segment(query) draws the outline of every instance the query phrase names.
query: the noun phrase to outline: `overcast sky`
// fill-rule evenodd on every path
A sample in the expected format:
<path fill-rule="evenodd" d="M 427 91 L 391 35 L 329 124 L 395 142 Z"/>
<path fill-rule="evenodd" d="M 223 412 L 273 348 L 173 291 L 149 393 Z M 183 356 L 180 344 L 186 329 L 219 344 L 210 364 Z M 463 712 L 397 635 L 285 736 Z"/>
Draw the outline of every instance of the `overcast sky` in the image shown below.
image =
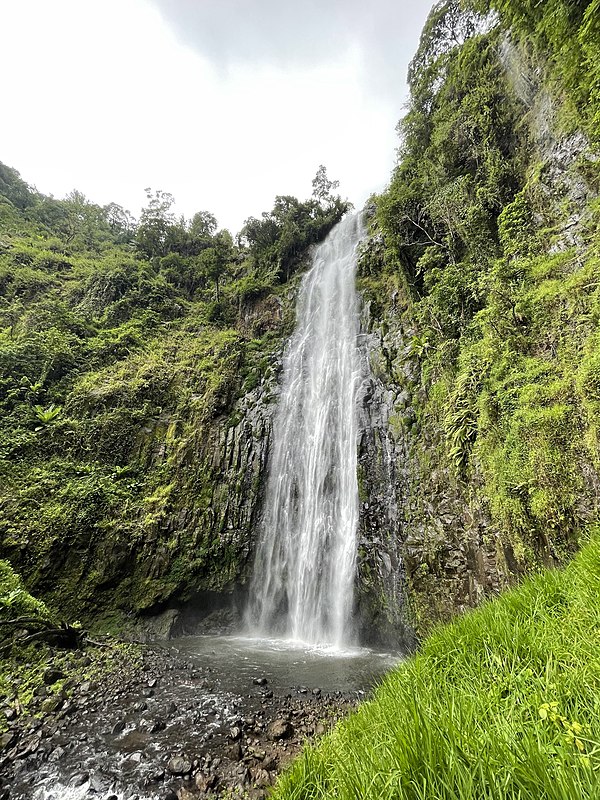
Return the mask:
<path fill-rule="evenodd" d="M 329 177 L 340 181 L 340 192 L 357 205 L 388 182 L 397 144 L 395 128 L 406 100 L 405 72 L 432 2 L 426 0 L 104 0 L 0 0 L 2 100 L 3 120 L 0 129 L 0 160 L 14 167 L 41 191 L 61 197 L 76 187 L 97 203 L 117 202 L 137 215 L 144 202 L 146 186 L 171 192 L 177 200 L 177 210 L 189 217 L 198 209 L 214 212 L 222 226 L 236 232 L 246 218 L 270 209 L 277 194 L 310 197 L 312 180 L 320 163 L 327 166 Z"/>

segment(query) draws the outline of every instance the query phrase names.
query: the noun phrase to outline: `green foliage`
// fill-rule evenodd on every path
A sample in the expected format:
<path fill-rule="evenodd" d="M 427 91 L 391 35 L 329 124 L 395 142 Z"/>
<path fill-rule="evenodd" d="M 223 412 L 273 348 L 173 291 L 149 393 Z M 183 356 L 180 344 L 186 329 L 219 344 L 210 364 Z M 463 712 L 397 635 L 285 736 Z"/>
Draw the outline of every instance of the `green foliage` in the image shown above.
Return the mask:
<path fill-rule="evenodd" d="M 503 23 L 534 48 L 539 58 L 545 65 L 555 91 L 577 111 L 579 122 L 584 124 L 592 137 L 597 139 L 600 119 L 600 1 L 595 0 L 546 0 L 542 3 L 533 3 L 520 0 L 472 0 L 471 5 L 481 10 L 493 9 L 498 12 Z"/>
<path fill-rule="evenodd" d="M 410 430 L 421 443 L 415 455 L 425 478 L 433 469 L 448 473 L 449 492 L 461 494 L 465 505 L 485 498 L 485 513 L 500 534 L 513 570 L 525 570 L 536 562 L 561 563 L 576 549 L 580 532 L 597 513 L 599 499 L 594 477 L 600 464 L 598 416 L 600 405 L 595 396 L 600 242 L 595 205 L 584 198 L 558 200 L 547 184 L 555 179 L 556 165 L 535 162 L 526 121 L 527 108 L 517 99 L 499 56 L 507 31 L 490 12 L 490 4 L 534 47 L 524 48 L 522 69 L 540 73 L 538 49 L 548 48 L 554 70 L 564 56 L 565 81 L 555 71 L 552 92 L 589 97 L 588 73 L 583 75 L 581 53 L 569 40 L 598 27 L 590 15 L 595 3 L 552 2 L 532 4 L 501 0 L 487 4 L 438 2 L 432 10 L 410 71 L 411 105 L 399 128 L 402 138 L 400 158 L 388 190 L 378 199 L 374 228 L 381 242 L 379 262 L 370 263 L 370 281 L 378 282 L 384 299 L 390 275 L 401 272 L 411 295 L 403 326 L 412 334 L 409 356 L 420 363 L 420 381 L 415 393 L 416 426 Z M 590 197 L 598 187 L 597 163 L 591 154 L 566 167 L 561 186 L 588 186 Z M 575 219 L 580 230 L 577 250 L 565 244 Z M 589 31 L 581 34 L 584 19 Z"/>
<path fill-rule="evenodd" d="M 39 405 L 34 405 L 33 407 L 36 417 L 45 425 L 56 419 L 60 414 L 63 407 L 52 404 L 46 409 Z"/>
<path fill-rule="evenodd" d="M 138 224 L 116 203 L 100 208 L 75 191 L 64 200 L 44 197 L 25 185 L 15 171 L 0 165 L 0 506 L 0 552 L 17 567 L 31 589 L 73 618 L 90 618 L 109 605 L 116 613 L 149 607 L 202 581 L 222 586 L 240 566 L 243 557 L 220 541 L 221 514 L 227 499 L 214 433 L 232 417 L 237 398 L 262 382 L 287 330 L 278 293 L 285 294 L 284 271 L 260 266 L 257 253 L 219 228 L 213 215 L 203 210 L 187 221 L 173 214 L 173 198 L 165 192 L 148 192 L 148 203 Z M 302 262 L 302 247 L 324 235 L 343 211 L 336 201 L 303 203 L 291 197 L 277 200 L 272 216 L 280 222 L 270 245 L 297 268 Z M 313 209 L 303 221 L 299 209 Z"/>
<path fill-rule="evenodd" d="M 469 462 L 469 457 L 477 436 L 478 424 L 476 403 L 478 391 L 482 380 L 482 366 L 477 360 L 473 360 L 466 368 L 461 370 L 453 385 L 453 391 L 450 398 L 449 407 L 445 420 L 445 430 L 448 441 L 448 454 L 459 473 L 463 473 Z"/>
<path fill-rule="evenodd" d="M 420 653 L 397 668 L 376 691 L 375 696 L 315 747 L 308 748 L 278 784 L 274 797 L 288 800 L 377 798 L 459 800 L 528 800 L 596 797 L 600 764 L 600 719 L 598 712 L 600 693 L 600 538 L 596 531 L 591 541 L 564 572 L 548 571 L 449 626 L 438 629 L 424 644 Z"/>
<path fill-rule="evenodd" d="M 258 275 L 276 274 L 280 280 L 289 280 L 294 270 L 300 264 L 301 256 L 308 246 L 321 240 L 340 219 L 349 208 L 348 203 L 332 193 L 338 186 L 338 182 L 328 180 L 325 167 L 321 165 L 313 181 L 313 199 L 302 202 L 291 196 L 277 196 L 272 212 L 264 212 L 261 219 L 251 218 L 247 219 L 239 235 L 239 240 L 247 245 L 253 258 L 255 269 Z"/>
<path fill-rule="evenodd" d="M 387 192 L 377 200 L 377 220 L 386 241 L 386 264 L 401 267 L 409 277 L 416 298 L 421 297 L 439 337 L 459 336 L 484 302 L 485 283 L 477 279 L 498 251 L 497 221 L 504 204 L 512 199 L 522 171 L 517 122 L 523 111 L 507 90 L 498 58 L 498 32 L 479 33 L 486 21 L 471 14 L 463 14 L 456 3 L 437 3 L 422 36 L 420 49 L 411 67 L 412 106 L 399 128 L 403 138 L 401 157 Z"/>
<path fill-rule="evenodd" d="M 0 559 L 0 621 L 17 619 L 22 617 L 29 618 L 51 619 L 51 613 L 43 602 L 31 596 L 24 587 L 22 580 L 7 561 Z"/>
<path fill-rule="evenodd" d="M 323 206 L 335 206 L 337 198 L 332 193 L 339 188 L 339 181 L 331 181 L 328 177 L 325 165 L 320 165 L 318 169 L 315 177 L 312 181 L 313 191 L 313 197 Z"/>
<path fill-rule="evenodd" d="M 31 189 L 20 177 L 19 173 L 14 169 L 0 163 L 0 197 L 2 197 L 19 210 L 23 210 L 35 203 L 35 196 Z"/>

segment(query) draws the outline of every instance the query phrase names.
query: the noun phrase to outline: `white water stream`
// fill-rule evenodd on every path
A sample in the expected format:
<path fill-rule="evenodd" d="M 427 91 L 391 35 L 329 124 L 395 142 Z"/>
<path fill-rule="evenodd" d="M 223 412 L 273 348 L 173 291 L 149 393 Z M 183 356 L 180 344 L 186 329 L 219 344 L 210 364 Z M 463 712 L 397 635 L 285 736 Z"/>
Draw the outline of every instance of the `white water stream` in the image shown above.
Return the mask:
<path fill-rule="evenodd" d="M 272 452 L 266 490 L 264 518 L 255 561 L 247 617 L 248 627 L 258 635 L 281 635 L 306 643 L 342 646 L 349 641 L 356 559 L 356 535 L 358 520 L 357 441 L 357 390 L 360 379 L 360 362 L 357 347 L 358 325 L 358 303 L 355 288 L 356 251 L 363 231 L 359 214 L 344 218 L 316 250 L 311 269 L 302 280 L 298 300 L 296 329 L 284 357 L 282 390 L 274 420 Z"/>

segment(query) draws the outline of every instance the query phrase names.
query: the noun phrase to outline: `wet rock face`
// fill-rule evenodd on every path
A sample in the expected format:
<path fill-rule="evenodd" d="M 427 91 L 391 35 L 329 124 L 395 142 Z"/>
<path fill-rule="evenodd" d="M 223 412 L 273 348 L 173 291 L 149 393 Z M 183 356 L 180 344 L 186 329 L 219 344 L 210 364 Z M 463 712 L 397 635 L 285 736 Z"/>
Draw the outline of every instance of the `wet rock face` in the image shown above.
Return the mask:
<path fill-rule="evenodd" d="M 443 431 L 443 421 L 429 418 L 424 413 L 427 376 L 421 376 L 418 354 L 411 353 L 410 342 L 422 332 L 412 328 L 411 313 L 401 289 L 373 297 L 366 281 L 362 324 L 363 382 L 361 397 L 359 444 L 359 476 L 361 496 L 359 571 L 357 602 L 360 623 L 365 634 L 385 639 L 413 625 L 420 635 L 437 623 L 475 605 L 521 578 L 528 565 L 522 554 L 517 558 L 508 538 L 493 524 L 485 498 L 483 477 L 476 463 L 467 481 L 459 478 L 440 454 L 448 448 Z M 597 186 L 589 177 L 597 172 L 598 156 L 583 133 L 561 131 L 560 110 L 544 86 L 540 65 L 525 48 L 507 37 L 501 48 L 501 58 L 511 88 L 527 108 L 529 158 L 539 172 L 536 183 L 527 189 L 534 211 L 533 224 L 541 229 L 551 228 L 554 235 L 549 253 L 559 253 L 573 248 L 585 252 Z M 588 490 L 582 494 L 578 516 L 585 521 L 595 518 L 598 494 L 598 478 L 591 464 L 582 464 Z M 384 241 L 376 235 L 368 241 L 365 275 L 369 275 L 369 260 L 382 264 Z M 538 555 L 540 562 L 552 566 L 555 562 L 552 552 Z M 570 269 L 576 270 L 583 263 L 573 258 Z"/>
<path fill-rule="evenodd" d="M 178 544 L 171 552 L 151 551 L 152 541 L 145 543 L 145 552 L 139 555 L 143 570 L 159 582 L 173 570 L 174 562 L 180 561 L 183 569 L 174 600 L 175 608 L 140 619 L 136 625 L 136 634 L 144 640 L 168 638 L 172 635 L 202 631 L 219 632 L 229 629 L 236 618 L 234 596 L 246 579 L 260 515 L 277 387 L 273 377 L 238 399 L 230 416 L 213 422 L 210 427 L 200 426 L 181 454 L 179 468 L 187 484 L 183 497 L 189 495 L 189 506 L 174 509 L 167 522 L 171 539 Z M 202 502 L 192 495 L 194 482 L 210 495 Z M 198 559 L 198 553 L 205 553 L 204 558 Z"/>
<path fill-rule="evenodd" d="M 535 221 L 541 227 L 550 223 L 555 225 L 559 219 L 558 236 L 550 252 L 559 252 L 573 247 L 586 248 L 586 236 L 584 223 L 588 222 L 592 212 L 588 202 L 598 194 L 585 171 L 586 162 L 597 163 L 598 157 L 586 135 L 580 131 L 568 133 L 561 132 L 560 107 L 544 85 L 542 68 L 532 58 L 526 45 L 513 40 L 507 33 L 501 44 L 500 57 L 509 83 L 515 93 L 528 110 L 528 121 L 532 144 L 540 163 L 539 187 L 540 201 L 537 206 L 545 207 L 545 213 Z M 565 207 L 569 210 L 565 216 L 562 211 Z"/>
<path fill-rule="evenodd" d="M 357 588 L 357 613 L 364 640 L 410 648 L 416 643 L 415 631 L 421 633 L 430 625 L 478 603 L 487 595 L 498 591 L 510 582 L 512 558 L 501 545 L 499 534 L 493 529 L 479 490 L 477 475 L 469 486 L 461 485 L 446 467 L 435 463 L 434 455 L 443 432 L 434 423 L 423 429 L 415 425 L 422 390 L 418 360 L 408 345 L 414 333 L 399 305 L 401 298 L 391 296 L 380 309 L 366 302 L 363 308 L 361 347 L 364 379 L 360 395 L 359 434 L 359 480 L 361 503 L 359 530 L 359 576 Z"/>
<path fill-rule="evenodd" d="M 403 435 L 397 435 L 394 425 L 396 410 L 403 399 L 403 393 L 386 372 L 386 353 L 381 332 L 373 327 L 368 305 L 364 310 L 360 338 L 361 363 L 363 380 L 359 393 L 358 460 L 359 497 L 360 501 L 357 602 L 357 611 L 362 640 L 374 644 L 412 645 L 412 635 L 407 627 L 404 606 L 406 586 L 401 552 L 402 534 L 402 508 L 405 498 L 405 473 L 407 462 L 407 443 Z"/>

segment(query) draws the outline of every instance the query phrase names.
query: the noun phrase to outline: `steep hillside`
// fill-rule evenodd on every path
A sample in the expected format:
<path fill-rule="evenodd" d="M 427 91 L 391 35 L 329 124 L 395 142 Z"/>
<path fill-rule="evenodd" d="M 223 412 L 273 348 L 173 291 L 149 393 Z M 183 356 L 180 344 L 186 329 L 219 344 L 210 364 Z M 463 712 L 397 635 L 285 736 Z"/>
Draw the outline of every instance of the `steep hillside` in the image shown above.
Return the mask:
<path fill-rule="evenodd" d="M 395 560 L 403 565 L 410 614 L 419 632 L 511 584 L 529 570 L 566 563 L 580 545 L 597 516 L 600 468 L 598 327 L 600 308 L 599 164 L 596 146 L 598 16 L 596 3 L 535 4 L 498 3 L 498 15 L 463 9 L 453 1 L 435 5 L 410 68 L 411 107 L 400 125 L 401 156 L 387 191 L 377 199 L 371 238 L 362 259 L 360 284 L 366 302 L 365 327 L 372 339 L 371 360 L 379 391 L 388 406 L 387 446 L 397 466 L 391 494 L 397 509 Z"/>
<path fill-rule="evenodd" d="M 600 728 L 598 710 L 600 691 L 599 633 L 600 547 L 597 535 L 564 571 L 548 571 L 434 633 L 415 657 L 388 676 L 372 698 L 313 749 L 308 749 L 279 784 L 274 797 L 290 800 L 354 799 L 441 800 L 566 800 L 598 797 L 598 771 L 600 767 Z"/>
<path fill-rule="evenodd" d="M 201 592 L 232 590 L 246 568 L 264 470 L 273 393 L 283 341 L 292 324 L 295 277 L 310 244 L 321 239 L 346 209 L 322 167 L 315 179 L 315 198 L 305 202 L 281 196 L 261 220 L 249 219 L 236 241 L 205 211 L 188 221 L 173 217 L 171 197 L 163 192 L 148 193 L 148 205 L 137 223 L 117 205 L 100 208 L 75 192 L 62 202 L 44 196 L 29 188 L 12 168 L 0 166 L 0 394 L 1 556 L 8 559 L 26 580 L 27 588 L 70 619 L 123 620 L 124 615 L 163 608 L 173 597 L 180 600 Z"/>
<path fill-rule="evenodd" d="M 515 583 L 530 570 L 566 563 L 585 540 L 598 508 L 600 376 L 597 353 L 600 263 L 598 139 L 598 3 L 473 3 L 471 7 L 447 0 L 435 4 L 410 69 L 411 105 L 402 123 L 400 157 L 389 187 L 374 203 L 358 276 L 363 302 L 361 348 L 364 364 L 359 429 L 360 536 L 356 610 L 361 626 L 373 639 L 410 643 L 436 623 Z M 29 590 L 71 618 L 121 623 L 131 615 L 166 613 L 157 624 L 166 633 L 175 619 L 170 607 L 195 597 L 204 609 L 219 605 L 244 585 L 255 540 L 282 349 L 293 324 L 295 289 L 311 244 L 320 240 L 347 209 L 321 167 L 309 202 L 282 195 L 261 219 L 249 219 L 235 241 L 207 211 L 187 221 L 174 217 L 170 194 L 151 191 L 139 222 L 114 204 L 101 208 L 75 192 L 62 202 L 40 195 L 4 165 L 0 169 L 0 504 L 0 554 L 21 573 Z"/>

